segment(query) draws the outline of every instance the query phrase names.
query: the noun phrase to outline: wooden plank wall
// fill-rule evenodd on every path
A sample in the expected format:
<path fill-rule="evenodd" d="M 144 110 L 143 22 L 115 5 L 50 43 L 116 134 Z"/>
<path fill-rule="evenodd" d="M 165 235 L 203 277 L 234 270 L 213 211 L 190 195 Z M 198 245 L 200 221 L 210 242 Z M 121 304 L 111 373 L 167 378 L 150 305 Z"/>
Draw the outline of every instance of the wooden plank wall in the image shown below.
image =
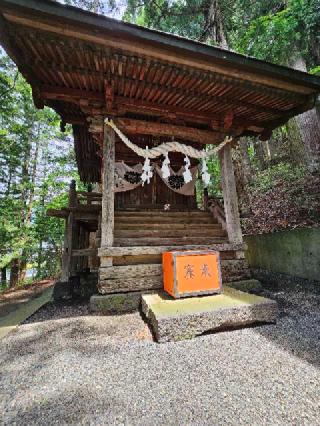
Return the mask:
<path fill-rule="evenodd" d="M 172 208 L 186 210 L 196 208 L 196 196 L 184 196 L 173 191 L 165 185 L 159 176 L 155 173 L 150 183 L 130 191 L 123 192 L 115 194 L 115 209 L 124 209 L 129 207 L 142 208 L 148 208 L 163 209 L 165 204 L 170 204 Z"/>

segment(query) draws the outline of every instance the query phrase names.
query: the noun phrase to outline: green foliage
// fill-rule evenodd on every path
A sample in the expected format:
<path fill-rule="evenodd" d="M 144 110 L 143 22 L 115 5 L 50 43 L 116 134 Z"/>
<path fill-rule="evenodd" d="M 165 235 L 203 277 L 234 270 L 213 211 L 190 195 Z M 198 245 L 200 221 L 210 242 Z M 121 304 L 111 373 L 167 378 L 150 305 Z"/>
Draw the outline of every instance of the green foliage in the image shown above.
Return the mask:
<path fill-rule="evenodd" d="M 262 15 L 252 18 L 241 32 L 237 31 L 233 40 L 235 49 L 241 53 L 248 54 L 255 57 L 286 65 L 292 64 L 296 56 L 304 56 L 310 59 L 310 50 L 315 41 L 315 36 L 319 29 L 320 9 L 318 0 L 289 0 L 286 2 L 279 2 L 279 8 L 275 10 L 270 8 L 268 12 Z"/>
<path fill-rule="evenodd" d="M 63 236 L 63 225 L 61 221 L 46 217 L 46 207 L 52 205 L 56 208 L 62 207 L 66 201 L 61 194 L 67 191 L 70 180 L 77 177 L 72 140 L 69 134 L 61 134 L 59 127 L 59 118 L 51 109 L 38 110 L 34 107 L 30 88 L 6 55 L 2 54 L 0 58 L 0 121 L 1 125 L 0 138 L 0 268 L 6 267 L 10 268 L 11 264 L 15 259 L 19 259 L 19 274 L 23 277 L 23 272 L 27 264 L 37 267 L 37 274 L 39 278 L 56 274 L 59 268 L 61 247 Z"/>
<path fill-rule="evenodd" d="M 205 19 L 203 12 L 204 0 L 178 0 L 174 1 L 164 0 L 150 1 L 128 0 L 126 10 L 123 17 L 124 20 L 155 29 L 195 39 L 199 39 L 202 33 Z"/>
<path fill-rule="evenodd" d="M 310 73 L 316 75 L 320 75 L 320 65 L 317 66 L 313 68 L 309 71 Z"/>
<path fill-rule="evenodd" d="M 121 13 L 123 8 L 121 3 L 117 2 L 117 0 L 59 0 L 60 2 L 70 6 L 73 6 L 84 9 L 84 10 L 96 13 L 103 14 L 113 15 L 117 16 Z"/>
<path fill-rule="evenodd" d="M 301 166 L 294 166 L 290 163 L 282 162 L 276 165 L 268 167 L 267 169 L 256 174 L 255 178 L 252 180 L 251 184 L 252 190 L 259 193 L 263 193 L 268 191 L 273 188 L 279 183 L 284 182 L 293 182 L 301 177 L 305 176 L 306 172 L 305 167 Z"/>
<path fill-rule="evenodd" d="M 214 197 L 216 198 L 220 198 L 222 197 L 220 173 L 220 165 L 219 160 L 217 156 L 212 156 L 207 162 L 208 170 L 211 176 L 211 180 L 209 185 L 208 187 L 208 191 L 209 195 Z"/>

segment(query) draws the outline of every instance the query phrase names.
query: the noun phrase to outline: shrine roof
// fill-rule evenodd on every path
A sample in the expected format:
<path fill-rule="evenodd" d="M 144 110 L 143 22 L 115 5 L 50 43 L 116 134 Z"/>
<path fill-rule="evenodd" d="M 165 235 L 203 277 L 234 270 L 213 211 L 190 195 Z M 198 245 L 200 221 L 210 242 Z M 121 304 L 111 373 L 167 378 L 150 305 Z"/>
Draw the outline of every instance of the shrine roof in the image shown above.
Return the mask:
<path fill-rule="evenodd" d="M 86 127 L 98 140 L 101 135 L 103 117 L 109 116 L 122 119 L 122 130 L 129 134 L 138 133 L 150 135 L 158 129 L 150 125 L 149 133 L 144 123 L 151 122 L 170 124 L 173 133 L 174 126 L 187 128 L 193 141 L 219 143 L 228 133 L 234 136 L 253 135 L 268 138 L 273 129 L 285 123 L 292 117 L 313 107 L 320 89 L 320 78 L 306 73 L 252 58 L 174 35 L 123 22 L 49 0 L 0 0 L 0 42 L 32 87 L 35 105 L 40 108 L 46 105 L 53 108 L 61 117 L 63 122 Z M 87 144 L 92 143 L 92 138 L 88 138 Z"/>

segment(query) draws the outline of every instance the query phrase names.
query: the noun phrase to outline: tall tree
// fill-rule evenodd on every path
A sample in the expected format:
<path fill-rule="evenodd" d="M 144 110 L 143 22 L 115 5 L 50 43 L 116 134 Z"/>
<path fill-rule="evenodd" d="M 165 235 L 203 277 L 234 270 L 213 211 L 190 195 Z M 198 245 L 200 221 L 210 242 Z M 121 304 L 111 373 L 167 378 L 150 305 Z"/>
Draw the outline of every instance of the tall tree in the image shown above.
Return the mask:
<path fill-rule="evenodd" d="M 56 223 L 52 226 L 50 218 L 45 217 L 44 205 L 53 202 L 57 198 L 59 203 L 60 191 L 66 191 L 68 184 L 66 179 L 74 178 L 76 171 L 72 144 L 69 135 L 61 135 L 59 127 L 59 118 L 54 112 L 47 108 L 41 111 L 36 109 L 33 104 L 30 87 L 17 71 L 15 65 L 2 53 L 0 59 L 0 122 L 1 126 L 0 137 L 0 268 L 2 272 L 2 281 L 6 281 L 6 269 L 10 269 L 10 285 L 15 286 L 19 281 L 23 281 L 28 263 L 34 263 L 34 253 L 38 251 L 40 244 L 47 249 L 52 248 L 52 241 L 56 244 L 56 248 L 61 244 L 63 233 L 62 227 Z M 53 258 L 57 266 L 59 257 L 56 249 Z M 66 144 L 63 150 L 56 149 L 56 144 Z M 47 269 L 48 259 L 44 261 L 43 270 Z"/>
<path fill-rule="evenodd" d="M 246 28 L 236 31 L 235 45 L 238 51 L 277 63 L 291 66 L 302 71 L 306 71 L 315 68 L 320 63 L 318 38 L 320 31 L 320 9 L 318 0 L 285 0 L 277 2 L 268 6 L 268 2 L 262 1 L 265 5 L 264 14 L 251 17 Z M 299 116 L 295 119 L 299 129 L 300 136 L 304 145 L 306 162 L 311 173 L 320 169 L 320 131 L 319 112 L 316 108 Z M 247 11 L 243 11 L 244 16 Z"/>

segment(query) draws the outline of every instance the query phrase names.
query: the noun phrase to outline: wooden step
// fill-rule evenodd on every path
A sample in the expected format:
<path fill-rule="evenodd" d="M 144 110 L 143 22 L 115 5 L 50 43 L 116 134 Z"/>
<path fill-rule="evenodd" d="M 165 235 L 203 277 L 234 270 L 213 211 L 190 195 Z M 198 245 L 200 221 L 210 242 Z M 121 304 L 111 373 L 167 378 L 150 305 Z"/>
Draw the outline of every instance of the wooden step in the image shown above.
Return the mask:
<path fill-rule="evenodd" d="M 191 237 L 167 238 L 153 237 L 147 238 L 136 238 L 115 238 L 114 243 L 115 246 L 122 246 L 126 247 L 135 246 L 149 246 L 147 245 L 155 246 L 159 246 L 168 245 L 173 246 L 186 244 L 184 245 L 206 245 L 218 243 L 227 242 L 227 237 Z"/>
<path fill-rule="evenodd" d="M 164 230 L 171 229 L 174 225 L 174 229 L 181 230 L 191 230 L 195 229 L 195 230 L 199 229 L 208 231 L 216 229 L 221 229 L 221 225 L 217 223 L 210 223 L 206 224 L 206 223 L 201 224 L 197 223 L 188 223 L 190 224 L 182 223 L 141 223 L 125 223 L 127 222 L 122 223 L 116 222 L 115 225 L 115 231 L 120 230 L 148 229 L 149 230 Z"/>
<path fill-rule="evenodd" d="M 175 211 L 153 210 L 152 211 L 144 210 L 127 211 L 123 210 L 125 211 L 115 211 L 115 217 L 126 216 L 157 216 L 155 217 L 162 216 L 170 216 L 174 217 L 183 216 L 199 216 L 203 215 L 207 216 L 211 216 L 211 213 L 206 211 L 196 210 Z"/>
<path fill-rule="evenodd" d="M 224 237 L 227 235 L 225 231 L 220 228 L 207 230 L 208 229 L 176 229 L 173 227 L 170 229 L 162 230 L 164 229 L 143 229 L 143 226 L 142 229 L 128 230 L 127 229 L 121 230 L 115 230 L 114 234 L 115 238 L 143 238 L 141 237 L 149 238 L 153 238 L 157 237 L 162 238 L 176 238 L 203 237 Z"/>
<path fill-rule="evenodd" d="M 218 222 L 212 217 L 201 217 L 203 216 L 195 217 L 181 217 L 173 218 L 169 216 L 157 217 L 146 217 L 148 216 L 142 218 L 138 216 L 119 217 L 115 218 L 115 224 L 124 223 L 143 223 L 141 224 L 148 223 L 173 223 L 171 224 L 179 223 L 192 224 L 205 223 L 209 224 L 216 223 Z"/>

